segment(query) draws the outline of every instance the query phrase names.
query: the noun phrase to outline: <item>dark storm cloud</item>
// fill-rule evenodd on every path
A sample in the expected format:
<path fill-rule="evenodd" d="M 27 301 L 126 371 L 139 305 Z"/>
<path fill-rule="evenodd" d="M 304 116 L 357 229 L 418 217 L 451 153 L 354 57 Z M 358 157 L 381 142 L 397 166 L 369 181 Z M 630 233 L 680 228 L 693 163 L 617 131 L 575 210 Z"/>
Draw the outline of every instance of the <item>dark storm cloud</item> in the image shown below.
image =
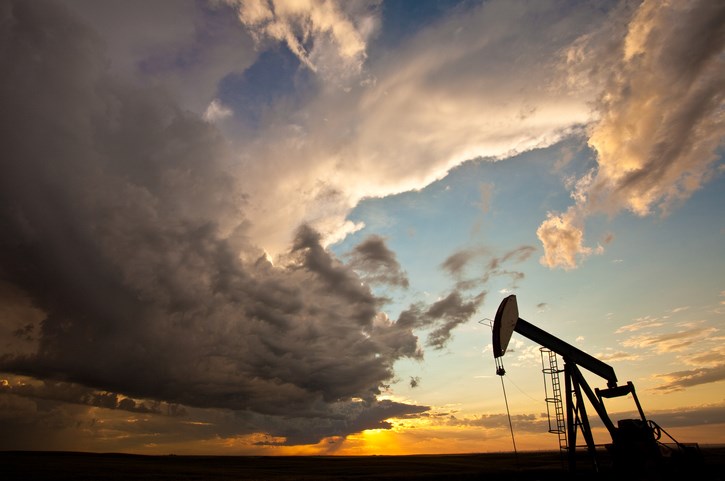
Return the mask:
<path fill-rule="evenodd" d="M 206 408 L 245 410 L 265 416 L 263 423 L 281 433 L 297 418 L 340 420 L 333 431 L 342 435 L 369 422 L 379 426 L 387 412 L 374 402 L 382 384 L 393 377 L 393 363 L 401 357 L 419 355 L 417 339 L 409 328 L 375 320 L 380 301 L 350 268 L 342 264 L 321 246 L 318 233 L 301 226 L 291 252 L 280 265 L 272 266 L 248 238 L 248 225 L 243 212 L 246 196 L 238 187 L 238 168 L 216 128 L 180 108 L 160 89 L 133 88 L 109 77 L 97 36 L 52 2 L 4 2 L 0 11 L 0 103 L 1 146 L 0 167 L 0 279 L 27 298 L 46 317 L 28 329 L 37 339 L 36 350 L 0 354 L 0 370 L 46 380 L 57 380 L 120 396 Z M 44 390 L 19 394 L 42 399 Z M 115 408 L 131 407 L 116 396 Z"/>
<path fill-rule="evenodd" d="M 349 266 L 361 273 L 362 278 L 369 283 L 379 283 L 408 288 L 409 282 L 406 274 L 401 267 L 394 252 L 389 249 L 382 237 L 375 235 L 371 235 L 355 247 L 352 252 L 347 255 L 350 259 Z"/>
<path fill-rule="evenodd" d="M 361 402 L 332 404 L 330 408 L 336 415 L 318 418 L 296 418 L 262 415 L 247 411 L 188 408 L 183 417 L 151 415 L 140 412 L 131 414 L 115 410 L 98 410 L 84 404 L 68 404 L 61 401 L 17 396 L 0 392 L 0 419 L 3 434 L 0 438 L 0 449 L 41 449 L 112 450 L 137 449 L 139 444 L 148 443 L 151 437 L 156 445 L 167 445 L 176 450 L 184 443 L 203 442 L 191 445 L 198 449 L 206 443 L 214 443 L 218 447 L 227 441 L 233 445 L 239 438 L 246 445 L 281 445 L 314 444 L 325 438 L 333 439 L 367 429 L 386 429 L 392 427 L 388 419 L 416 417 L 429 409 L 424 406 L 414 406 L 387 400 L 370 403 Z"/>
<path fill-rule="evenodd" d="M 285 437 L 285 441 L 264 441 L 258 444 L 270 444 L 289 445 L 310 444 L 317 443 L 320 439 L 344 435 L 369 429 L 389 429 L 393 425 L 386 420 L 393 418 L 414 417 L 428 410 L 428 406 L 414 406 L 383 399 L 369 404 L 361 403 L 347 406 L 343 416 L 339 419 L 316 419 L 295 425 L 288 423 L 276 434 Z"/>

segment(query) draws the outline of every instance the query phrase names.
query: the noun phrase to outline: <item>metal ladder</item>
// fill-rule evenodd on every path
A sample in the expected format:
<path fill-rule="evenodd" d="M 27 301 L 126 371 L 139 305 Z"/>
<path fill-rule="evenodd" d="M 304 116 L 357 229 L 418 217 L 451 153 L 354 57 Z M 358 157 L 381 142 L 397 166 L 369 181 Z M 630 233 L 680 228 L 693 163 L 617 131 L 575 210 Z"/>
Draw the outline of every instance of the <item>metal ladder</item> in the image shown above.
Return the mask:
<path fill-rule="evenodd" d="M 566 451 L 567 447 L 566 426 L 566 422 L 561 391 L 560 377 L 559 375 L 561 371 L 558 367 L 557 354 L 553 351 L 544 347 L 540 348 L 542 363 L 542 371 L 544 375 L 545 401 L 546 401 L 549 432 L 558 435 L 559 446 L 561 451 Z M 549 396 L 549 384 L 551 387 L 551 396 Z M 552 421 L 552 409 L 554 413 L 554 418 Z M 547 378 L 549 378 L 549 382 L 547 384 Z"/>

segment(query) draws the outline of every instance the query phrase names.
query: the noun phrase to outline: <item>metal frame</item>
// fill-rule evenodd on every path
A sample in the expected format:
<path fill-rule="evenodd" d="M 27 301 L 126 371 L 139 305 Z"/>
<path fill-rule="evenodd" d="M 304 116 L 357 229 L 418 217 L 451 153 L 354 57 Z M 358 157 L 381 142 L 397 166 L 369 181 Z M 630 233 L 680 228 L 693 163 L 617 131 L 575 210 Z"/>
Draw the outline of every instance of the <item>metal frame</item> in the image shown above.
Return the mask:
<path fill-rule="evenodd" d="M 620 397 L 632 393 L 642 420 L 647 423 L 632 382 L 621 386 L 617 386 L 617 378 L 613 368 L 583 351 L 548 333 L 519 317 L 515 294 L 504 299 L 498 308 L 494 322 L 493 347 L 498 375 L 504 376 L 505 372 L 501 359 L 507 346 L 496 345 L 501 342 L 500 328 L 504 325 L 514 324 L 514 331 L 563 357 L 564 366 L 567 454 L 570 470 L 574 471 L 576 466 L 577 432 L 581 431 L 595 471 L 599 471 L 599 465 L 596 454 L 596 449 L 584 399 L 586 397 L 606 427 L 615 444 L 617 440 L 617 429 L 607 413 L 602 398 Z M 608 388 L 600 390 L 591 388 L 578 367 L 584 368 L 606 380 Z M 516 315 L 517 319 L 503 319 L 507 316 Z"/>

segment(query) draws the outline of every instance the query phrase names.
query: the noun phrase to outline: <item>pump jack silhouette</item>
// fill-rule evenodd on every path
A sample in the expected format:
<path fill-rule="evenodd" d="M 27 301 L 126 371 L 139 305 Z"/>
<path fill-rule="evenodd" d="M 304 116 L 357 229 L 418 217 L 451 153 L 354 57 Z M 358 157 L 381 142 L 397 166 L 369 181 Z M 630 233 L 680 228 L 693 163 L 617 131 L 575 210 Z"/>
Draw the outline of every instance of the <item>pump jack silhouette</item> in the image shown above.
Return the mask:
<path fill-rule="evenodd" d="M 581 432 L 595 471 L 600 472 L 600 466 L 585 403 L 586 397 L 610 434 L 612 442 L 606 445 L 615 469 L 630 473 L 644 470 L 678 468 L 696 465 L 701 459 L 698 445 L 693 443 L 684 444 L 677 441 L 656 423 L 646 417 L 632 382 L 619 385 L 614 369 L 604 362 L 552 335 L 519 317 L 516 296 L 511 295 L 503 299 L 497 310 L 493 326 L 493 352 L 496 365 L 496 373 L 502 377 L 505 373 L 502 360 L 513 331 L 543 346 L 542 353 L 549 352 L 549 367 L 544 366 L 544 374 L 552 376 L 553 396 L 545 399 L 555 406 L 556 423 L 554 429 L 550 420 L 550 432 L 560 433 L 560 448 L 566 453 L 570 471 L 576 471 L 577 434 Z M 621 397 L 631 394 L 640 418 L 619 420 L 616 427 L 605 408 L 604 399 Z M 579 368 L 585 369 L 607 381 L 607 388 L 592 390 Z M 564 395 L 565 411 L 562 406 L 561 391 L 558 379 L 559 372 L 564 374 Z M 564 368 L 559 370 L 555 355 L 563 357 Z M 662 441 L 663 434 L 670 439 L 670 444 Z"/>

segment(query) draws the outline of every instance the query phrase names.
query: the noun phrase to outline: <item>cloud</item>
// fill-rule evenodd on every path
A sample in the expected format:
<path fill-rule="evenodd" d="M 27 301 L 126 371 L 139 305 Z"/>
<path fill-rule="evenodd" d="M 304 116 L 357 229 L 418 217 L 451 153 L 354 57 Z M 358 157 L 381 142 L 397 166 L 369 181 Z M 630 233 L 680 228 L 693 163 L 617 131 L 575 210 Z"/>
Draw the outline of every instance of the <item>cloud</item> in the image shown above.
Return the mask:
<path fill-rule="evenodd" d="M 461 277 L 466 267 L 471 260 L 486 253 L 485 249 L 463 249 L 453 253 L 445 259 L 441 266 L 448 274 L 456 278 Z"/>
<path fill-rule="evenodd" d="M 366 57 L 366 41 L 376 31 L 379 24 L 379 1 L 337 3 L 315 0 L 300 2 L 285 0 L 269 0 L 250 2 L 235 0 L 226 1 L 237 9 L 239 21 L 251 32 L 258 44 L 270 40 L 284 43 L 304 65 L 328 81 L 344 85 L 361 75 Z"/>
<path fill-rule="evenodd" d="M 47 398 L 28 397 L 0 392 L 0 417 L 5 435 L 0 441 L 0 449 L 72 449 L 80 451 L 109 451 L 201 454 L 240 453 L 270 454 L 265 446 L 294 446 L 323 443 L 330 438 L 340 440 L 348 433 L 371 429 L 388 429 L 391 425 L 385 420 L 397 417 L 419 416 L 429 408 L 385 400 L 368 404 L 362 402 L 334 404 L 335 417 L 294 418 L 262 415 L 248 411 L 236 411 L 216 409 L 185 408 L 181 417 L 87 405 L 83 403 L 68 403 Z M 326 452 L 318 446 L 313 452 Z"/>
<path fill-rule="evenodd" d="M 90 0 L 60 0 L 62 4 L 77 17 L 94 28 L 104 43 L 109 71 L 113 76 L 146 84 L 159 85 L 170 90 L 183 107 L 202 114 L 216 96 L 219 83 L 230 74 L 242 72 L 257 60 L 253 39 L 241 28 L 231 8 L 219 2 L 197 2 L 193 0 L 156 0 L 152 3 L 142 0 L 128 0 L 121 3 Z"/>
<path fill-rule="evenodd" d="M 181 404 L 187 409 L 222 409 L 250 413 L 258 422 L 255 432 L 274 432 L 294 441 L 304 439 L 293 430 L 313 419 L 324 428 L 311 432 L 344 434 L 368 425 L 385 427 L 383 416 L 428 408 L 376 402 L 381 387 L 393 377 L 393 364 L 400 358 L 421 356 L 413 328 L 379 321 L 379 300 L 352 270 L 323 248 L 320 234 L 306 225 L 295 230 L 293 243 L 273 266 L 251 237 L 247 213 L 249 197 L 240 178 L 236 156 L 215 126 L 182 108 L 162 88 L 131 85 L 111 75 L 96 35 L 64 10 L 49 2 L 10 2 L 1 10 L 0 33 L 3 39 L 0 63 L 5 79 L 0 88 L 3 154 L 0 158 L 0 224 L 4 233 L 0 245 L 3 310 L 13 316 L 2 323 L 3 344 L 12 346 L 0 355 L 0 370 L 48 382 L 32 388 L 13 388 L 11 397 L 70 402 L 130 410 L 143 408 L 129 402 Z"/>
<path fill-rule="evenodd" d="M 492 258 L 489 264 L 488 268 L 492 270 L 498 269 L 501 264 L 511 260 L 515 263 L 521 263 L 528 259 L 536 250 L 536 248 L 532 246 L 528 246 L 524 245 L 514 249 L 506 253 L 501 258 Z"/>
<path fill-rule="evenodd" d="M 444 321 L 443 324 L 438 326 L 429 334 L 427 344 L 437 349 L 442 349 L 451 336 L 451 331 L 460 324 L 467 321 L 476 311 L 478 307 L 483 301 L 486 293 L 482 292 L 468 301 L 464 301 L 458 292 L 454 291 L 446 297 L 432 304 L 429 309 L 425 312 L 424 317 L 428 319 L 439 319 Z"/>
<path fill-rule="evenodd" d="M 617 351 L 613 352 L 598 353 L 595 358 L 605 361 L 632 361 L 641 359 L 641 356 L 623 351 Z"/>
<path fill-rule="evenodd" d="M 722 23 L 725 13 L 723 6 L 702 1 L 689 4 L 646 2 L 641 5 L 631 22 L 624 43 L 620 68 L 600 102 L 603 115 L 592 131 L 589 144 L 598 152 L 599 169 L 592 188 L 594 197 L 605 196 L 605 204 L 624 207 L 639 215 L 647 215 L 654 206 L 666 211 L 671 203 L 689 197 L 707 178 L 723 133 L 721 86 L 724 80 L 722 53 L 725 43 L 725 29 Z"/>
<path fill-rule="evenodd" d="M 467 295 L 471 290 L 484 287 L 493 276 L 506 276 L 511 278 L 514 285 L 525 277 L 522 272 L 507 270 L 502 268 L 503 264 L 524 262 L 536 249 L 531 246 L 520 246 L 498 257 L 492 255 L 484 268 L 484 273 L 471 278 L 462 277 L 471 261 L 488 253 L 486 248 L 468 248 L 457 251 L 446 258 L 440 267 L 456 280 L 455 285 L 447 295 L 428 305 L 421 302 L 412 304 L 400 314 L 396 322 L 392 325 L 406 329 L 430 329 L 425 344 L 437 350 L 443 349 L 452 336 L 452 331 L 458 326 L 470 320 L 484 301 L 488 291 L 480 290 L 476 293 Z"/>
<path fill-rule="evenodd" d="M 689 387 L 710 383 L 717 382 L 725 380 L 725 364 L 721 364 L 715 367 L 709 367 L 690 370 L 678 371 L 657 376 L 665 382 L 661 385 L 655 389 L 667 392 L 675 391 L 679 391 Z"/>
<path fill-rule="evenodd" d="M 465 297 L 459 291 L 454 289 L 446 296 L 428 305 L 421 303 L 414 303 L 401 312 L 394 326 L 404 329 L 433 329 L 428 335 L 426 344 L 437 350 L 443 349 L 450 338 L 453 330 L 459 325 L 468 321 L 475 313 L 484 300 L 487 292 L 483 291 L 473 296 Z"/>
<path fill-rule="evenodd" d="M 203 116 L 204 120 L 211 122 L 216 122 L 227 118 L 233 115 L 233 111 L 229 108 L 223 105 L 218 99 L 213 99 L 207 108 L 204 112 Z"/>
<path fill-rule="evenodd" d="M 516 287 L 517 282 L 524 278 L 524 272 L 503 269 L 502 264 L 511 263 L 517 264 L 526 261 L 535 251 L 536 247 L 523 245 L 513 249 L 500 256 L 492 256 L 487 249 L 481 247 L 477 248 L 467 248 L 459 250 L 447 257 L 441 265 L 441 268 L 457 281 L 457 288 L 463 290 L 471 289 L 477 286 L 485 285 L 494 276 L 509 276 L 512 281 L 512 288 Z M 489 255 L 489 262 L 485 265 L 483 274 L 473 277 L 463 278 L 467 268 L 474 259 Z"/>
<path fill-rule="evenodd" d="M 452 414 L 446 421 L 447 425 L 458 426 L 481 427 L 488 429 L 509 429 L 509 419 L 507 414 L 502 413 L 500 414 L 482 414 L 478 416 L 458 418 Z M 515 414 L 511 416 L 511 421 L 516 431 L 544 433 L 548 428 L 548 424 L 546 420 L 540 416 L 533 414 Z"/>
<path fill-rule="evenodd" d="M 656 327 L 660 327 L 664 325 L 661 319 L 648 317 L 640 318 L 636 319 L 634 323 L 622 326 L 614 332 L 618 334 L 626 332 L 633 332 L 638 331 L 644 329 Z"/>
<path fill-rule="evenodd" d="M 476 204 L 477 208 L 478 206 L 484 214 L 488 213 L 491 207 L 491 199 L 493 192 L 495 186 L 491 183 L 480 183 L 479 186 L 480 199 Z"/>
<path fill-rule="evenodd" d="M 382 237 L 375 235 L 371 235 L 355 247 L 348 255 L 349 260 L 348 265 L 353 269 L 361 273 L 361 277 L 368 283 L 381 283 L 406 288 L 410 285 L 406 274 L 402 269 L 396 257 L 395 253 L 386 246 L 385 241 Z"/>
<path fill-rule="evenodd" d="M 627 347 L 646 348 L 652 348 L 658 353 L 676 352 L 681 351 L 709 338 L 719 330 L 713 327 L 702 327 L 661 334 L 648 334 L 633 336 L 623 341 L 622 344 Z"/>
<path fill-rule="evenodd" d="M 365 77 L 372 81 L 351 85 L 349 91 L 326 87 L 325 79 L 314 74 L 294 91 L 276 98 L 254 133 L 241 132 L 234 138 L 244 169 L 244 188 L 249 197 L 248 210 L 250 235 L 272 256 L 285 251 L 296 223 L 306 222 L 322 233 L 325 245 L 340 239 L 356 227 L 346 219 L 349 212 L 363 198 L 387 196 L 423 187 L 444 176 L 451 168 L 476 157 L 498 159 L 557 142 L 590 120 L 590 94 L 572 91 L 565 83 L 566 73 L 557 67 L 565 47 L 602 18 L 601 12 L 586 5 L 573 5 L 564 17 L 557 2 L 526 3 L 493 1 L 457 11 L 389 50 L 365 61 Z M 300 17 L 312 16 L 317 4 L 312 1 Z M 244 110 L 242 106 L 235 108 L 235 119 Z"/>
<path fill-rule="evenodd" d="M 660 319 L 647 316 L 637 319 L 634 323 L 617 328 L 616 333 L 637 333 L 621 341 L 622 346 L 643 350 L 647 353 L 662 354 L 675 354 L 677 361 L 681 364 L 693 367 L 693 369 L 654 375 L 663 382 L 654 389 L 666 392 L 680 390 L 697 385 L 720 381 L 725 363 L 725 349 L 722 345 L 724 339 L 717 327 L 711 326 L 705 321 L 690 321 L 673 324 L 679 329 L 675 331 L 660 332 L 656 329 L 667 325 Z M 597 354 L 601 359 L 620 360 L 640 360 L 644 355 L 628 352 Z M 667 312 L 679 313 L 689 309 L 680 307 Z"/>
<path fill-rule="evenodd" d="M 170 416 L 182 416 L 187 413 L 182 406 L 159 402 L 144 402 L 125 397 L 115 393 L 95 390 L 78 384 L 48 380 L 40 381 L 25 377 L 16 377 L 13 381 L 3 380 L 0 384 L 0 392 L 28 398 L 40 399 L 91 406 L 109 409 L 118 409 L 135 413 L 145 413 L 162 414 Z"/>
<path fill-rule="evenodd" d="M 380 400 L 369 404 L 359 403 L 343 405 L 337 413 L 337 417 L 313 419 L 306 420 L 300 423 L 285 423 L 277 436 L 283 436 L 285 441 L 274 441 L 267 444 L 296 445 L 317 443 L 322 439 L 354 433 L 369 429 L 389 429 L 393 426 L 388 420 L 394 418 L 403 418 L 407 416 L 415 416 L 427 411 L 429 407 L 406 404 L 388 400 Z"/>
<path fill-rule="evenodd" d="M 688 198 L 711 177 L 718 149 L 725 135 L 722 112 L 724 72 L 723 51 L 725 44 L 725 6 L 705 0 L 689 3 L 644 1 L 632 15 L 625 9 L 619 9 L 613 17 L 615 24 L 627 18 L 625 33 L 616 45 L 601 40 L 604 32 L 616 30 L 613 24 L 605 25 L 599 34 L 588 33 L 572 45 L 569 56 L 576 66 L 575 70 L 593 75 L 603 87 L 595 106 L 599 117 L 590 127 L 589 144 L 597 155 L 597 168 L 582 178 L 573 194 L 576 203 L 563 214 L 550 213 L 537 232 L 546 250 L 541 262 L 550 267 L 573 268 L 592 251 L 583 242 L 585 217 L 598 212 L 613 214 L 625 209 L 643 217 L 657 210 L 665 215 L 673 205 Z"/>
<path fill-rule="evenodd" d="M 554 268 L 558 267 L 568 270 L 576 268 L 581 258 L 587 257 L 593 253 L 593 249 L 583 245 L 584 238 L 583 219 L 579 211 L 573 207 L 562 214 L 548 213 L 547 218 L 539 227 L 536 233 L 544 248 L 544 255 L 540 258 L 540 262 L 547 267 Z"/>
<path fill-rule="evenodd" d="M 725 423 L 725 405 L 719 404 L 687 407 L 671 410 L 654 411 L 652 413 L 659 424 L 666 427 L 699 426 L 698 425 Z"/>
<path fill-rule="evenodd" d="M 46 313 L 34 306 L 32 300 L 26 293 L 10 284 L 0 280 L 0 345 L 4 354 L 9 355 L 26 355 L 36 353 L 39 347 L 39 340 L 41 328 L 41 323 L 46 316 Z"/>
<path fill-rule="evenodd" d="M 725 365 L 725 346 L 719 345 L 709 349 L 697 352 L 689 356 L 682 358 L 688 365 L 700 367 L 716 367 L 720 365 Z M 714 343 L 718 343 L 725 340 L 722 336 L 717 336 L 708 340 Z"/>
<path fill-rule="evenodd" d="M 513 364 L 514 367 L 524 367 L 541 366 L 541 355 L 540 346 L 538 345 L 527 342 L 521 342 L 519 343 L 514 343 L 515 349 L 512 351 L 516 353 L 516 360 Z M 510 348 L 507 352 L 512 352 Z"/>
<path fill-rule="evenodd" d="M 674 410 L 646 410 L 647 418 L 653 420 L 659 425 L 665 429 L 693 426 L 714 425 L 725 422 L 725 405 L 720 403 L 695 406 L 684 406 Z M 636 411 L 625 411 L 621 412 L 610 413 L 610 417 L 615 420 L 624 419 L 638 419 L 641 415 Z M 595 416 L 590 419 L 593 425 L 602 426 L 601 420 Z"/>

